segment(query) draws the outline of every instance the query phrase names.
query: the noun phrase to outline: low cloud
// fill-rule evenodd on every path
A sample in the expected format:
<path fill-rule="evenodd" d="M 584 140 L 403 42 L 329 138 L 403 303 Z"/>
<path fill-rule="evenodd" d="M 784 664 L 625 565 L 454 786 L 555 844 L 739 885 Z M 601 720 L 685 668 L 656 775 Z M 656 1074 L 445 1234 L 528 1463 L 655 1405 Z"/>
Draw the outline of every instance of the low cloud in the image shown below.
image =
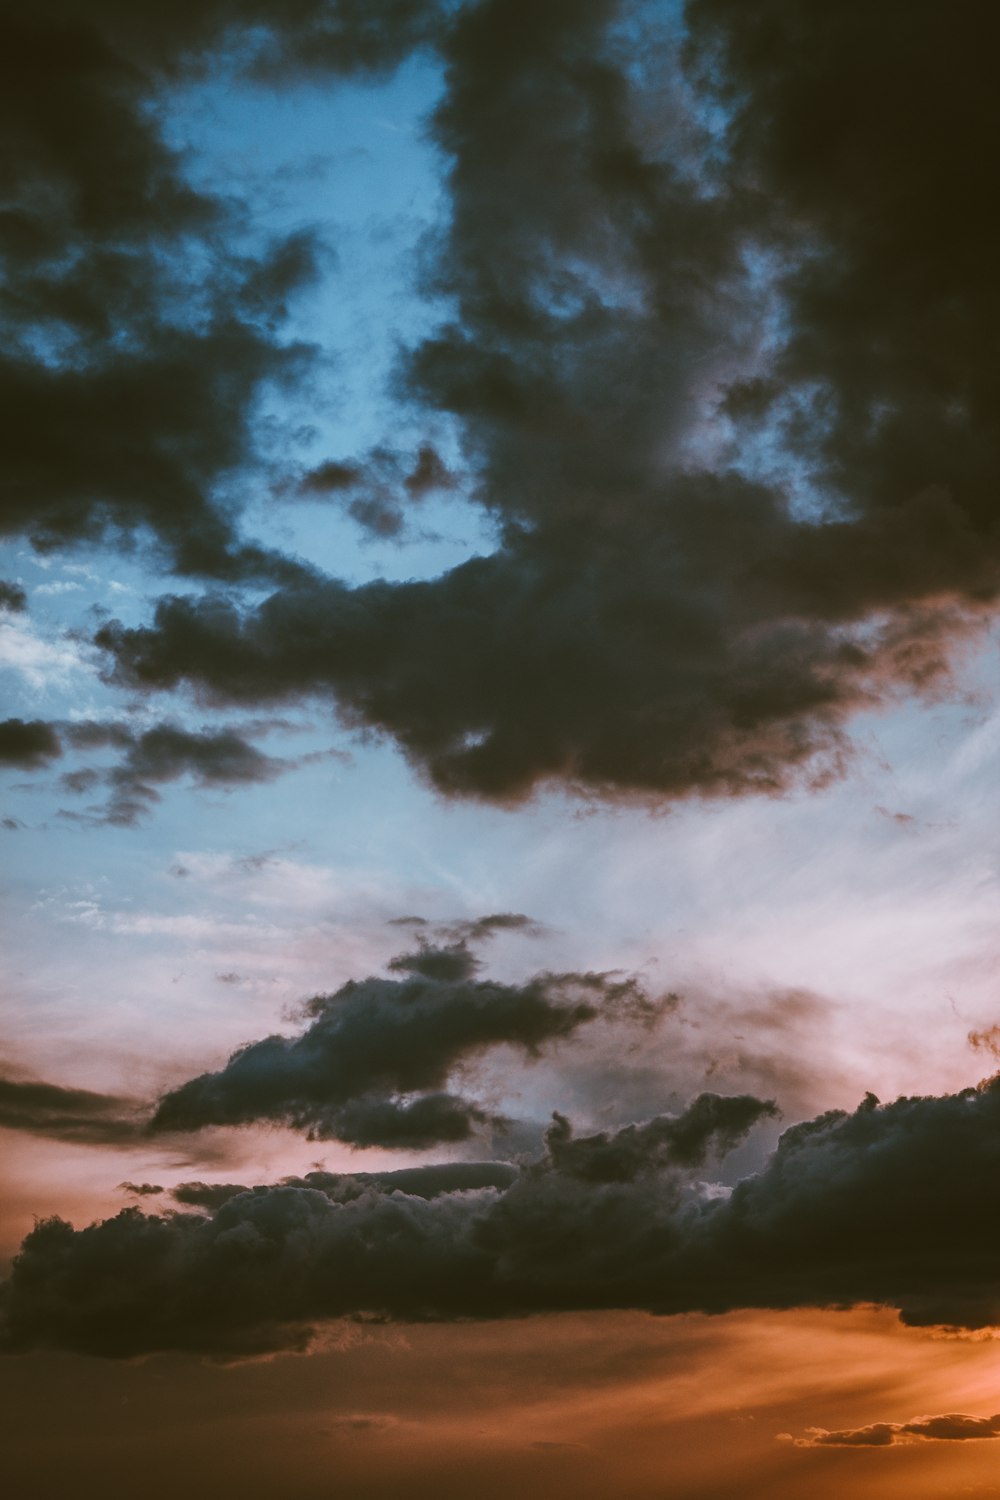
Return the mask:
<path fill-rule="evenodd" d="M 311 1139 L 338 1139 L 354 1145 L 420 1149 L 440 1143 L 465 1141 L 486 1125 L 502 1123 L 477 1102 L 457 1095 L 448 1088 L 454 1072 L 499 1046 L 512 1046 L 530 1059 L 599 1018 L 649 1024 L 671 1003 L 648 996 L 636 979 L 598 973 L 542 973 L 521 984 L 504 984 L 479 977 L 480 963 L 465 938 L 530 925 L 526 917 L 501 913 L 457 926 L 460 936 L 450 943 L 426 941 L 389 961 L 390 977 L 350 981 L 333 994 L 314 997 L 305 1008 L 309 1023 L 297 1037 L 272 1036 L 244 1045 L 220 1071 L 194 1078 L 163 1096 L 152 1122 L 152 1130 L 197 1130 L 209 1125 L 239 1125 L 267 1119 L 305 1131 Z"/>
<path fill-rule="evenodd" d="M 353 1178 L 326 1173 L 244 1191 L 231 1184 L 217 1211 L 150 1216 L 135 1208 L 79 1231 L 59 1219 L 44 1221 L 28 1236 L 3 1295 L 5 1348 L 56 1347 L 117 1356 L 184 1348 L 223 1356 L 308 1347 L 318 1324 L 333 1317 L 374 1317 L 403 1320 L 506 1317 L 550 1310 L 632 1308 L 663 1314 L 871 1303 L 896 1308 L 907 1325 L 979 1328 L 1000 1322 L 1000 1284 L 996 1264 L 997 1211 L 989 1189 L 1000 1163 L 1000 1081 L 953 1095 L 905 1098 L 883 1106 L 869 1096 L 855 1112 L 832 1111 L 788 1129 L 764 1167 L 725 1195 L 705 1193 L 690 1162 L 724 1150 L 775 1109 L 770 1101 L 699 1096 L 687 1110 L 609 1135 L 577 1138 L 558 1118 L 543 1157 L 503 1180 L 475 1180 L 478 1169 L 430 1194 L 392 1174 Z M 946 1417 L 905 1424 L 910 1437 L 992 1436 L 977 1419 Z M 188 1193 L 203 1211 L 214 1203 L 194 1184 Z"/>

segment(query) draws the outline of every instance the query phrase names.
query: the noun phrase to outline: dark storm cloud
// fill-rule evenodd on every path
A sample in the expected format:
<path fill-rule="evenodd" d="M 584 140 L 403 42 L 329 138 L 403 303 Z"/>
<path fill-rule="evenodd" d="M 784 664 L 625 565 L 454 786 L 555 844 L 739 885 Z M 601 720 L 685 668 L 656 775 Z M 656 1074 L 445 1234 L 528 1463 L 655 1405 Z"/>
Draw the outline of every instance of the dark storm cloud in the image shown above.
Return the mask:
<path fill-rule="evenodd" d="M 428 289 L 448 297 L 455 315 L 408 355 L 399 381 L 407 396 L 459 419 L 475 496 L 499 524 L 500 548 L 431 581 L 346 587 L 334 580 L 293 582 L 250 610 L 220 600 L 162 600 L 150 628 L 100 633 L 122 682 L 152 690 L 186 683 L 218 701 L 251 703 L 325 694 L 348 722 L 385 732 L 442 792 L 511 802 L 552 781 L 601 795 L 778 792 L 800 778 L 820 782 L 844 766 L 847 716 L 904 688 L 929 693 L 946 682 L 951 647 L 996 600 L 999 556 L 996 359 L 1000 304 L 981 215 L 986 127 L 997 93 L 973 15 L 952 24 L 927 0 L 908 10 L 904 38 L 896 14 L 803 6 L 798 0 L 691 0 L 687 80 L 667 34 L 611 0 L 491 0 L 459 10 L 438 41 L 448 88 L 431 126 L 446 163 L 453 212 L 429 259 Z M 710 136 L 690 78 L 725 98 L 729 128 Z M 365 524 L 391 534 L 402 513 L 366 497 Z"/>
<path fill-rule="evenodd" d="M 116 1145 L 137 1139 L 140 1129 L 135 1101 L 75 1088 L 68 1088 L 36 1080 L 24 1080 L 0 1077 L 0 1128 L 20 1131 L 69 1143 L 100 1145 Z"/>
<path fill-rule="evenodd" d="M 251 252 L 236 248 L 251 222 L 239 204 L 192 188 L 184 159 L 163 137 L 159 105 L 178 80 L 207 73 L 220 50 L 247 70 L 277 76 L 384 71 L 398 62 L 434 27 L 435 5 L 403 0 L 372 9 L 354 0 L 318 0 L 143 4 L 140 10 L 119 0 L 43 0 L 35 5 L 16 0 L 5 8 L 0 39 L 0 140 L 2 144 L 0 250 L 6 278 L 0 394 L 5 420 L 0 531 L 26 533 L 41 547 L 142 527 L 154 532 L 180 570 L 226 578 L 294 578 L 302 568 L 240 541 L 236 519 L 212 498 L 215 483 L 253 456 L 254 403 L 264 382 L 293 378 L 309 351 L 287 346 L 278 330 L 290 296 L 316 273 L 316 247 L 308 233 L 296 233 Z"/>
<path fill-rule="evenodd" d="M 651 1022 L 664 1008 L 633 979 L 594 973 L 539 974 L 522 984 L 504 984 L 476 977 L 481 966 L 463 940 L 447 944 L 422 944 L 416 951 L 396 956 L 388 966 L 393 977 L 350 981 L 333 994 L 316 996 L 305 1008 L 309 1023 L 297 1037 L 271 1036 L 239 1048 L 222 1070 L 192 1079 L 163 1096 L 152 1122 L 153 1130 L 196 1130 L 208 1125 L 237 1125 L 263 1120 L 283 1121 L 317 1139 L 339 1139 L 353 1144 L 419 1149 L 438 1143 L 467 1140 L 480 1126 L 502 1124 L 476 1103 L 448 1091 L 449 1078 L 458 1069 L 499 1046 L 514 1046 L 530 1058 L 598 1018 Z M 488 927 L 502 919 L 486 918 Z"/>
<path fill-rule="evenodd" d="M 832 1431 L 820 1428 L 810 1428 L 805 1437 L 792 1440 L 797 1447 L 882 1447 L 899 1446 L 915 1440 L 960 1441 L 1000 1437 L 1000 1414 L 988 1417 L 975 1417 L 960 1413 L 949 1413 L 936 1416 L 919 1417 L 904 1423 L 874 1423 L 860 1428 Z"/>
<path fill-rule="evenodd" d="M 119 1189 L 133 1196 L 141 1197 L 158 1196 L 165 1192 L 164 1187 L 158 1184 L 126 1182 L 119 1183 Z"/>
<path fill-rule="evenodd" d="M 997 1208 L 990 1188 L 1000 1165 L 1000 1081 L 951 1096 L 901 1099 L 882 1107 L 870 1096 L 854 1114 L 833 1111 L 787 1130 L 764 1168 L 725 1196 L 701 1188 L 685 1164 L 699 1153 L 664 1151 L 663 1141 L 689 1138 L 723 1151 L 774 1108 L 768 1101 L 701 1096 L 681 1116 L 575 1142 L 583 1154 L 566 1157 L 567 1129 L 559 1120 L 545 1156 L 504 1184 L 419 1196 L 388 1175 L 366 1181 L 326 1174 L 230 1195 L 213 1216 L 148 1217 L 134 1208 L 79 1232 L 59 1220 L 46 1221 L 28 1236 L 4 1293 L 8 1349 L 50 1345 L 115 1356 L 181 1347 L 223 1354 L 307 1346 L 312 1325 L 325 1318 L 369 1315 L 404 1320 L 512 1316 L 534 1311 L 637 1307 L 661 1314 L 872 1303 L 897 1308 L 906 1324 L 984 1328 L 1000 1321 Z M 946 1417 L 913 1424 L 913 1436 L 960 1437 L 959 1424 L 978 1420 Z M 579 1172 L 589 1150 L 593 1160 L 625 1158 L 627 1170 Z"/>
<path fill-rule="evenodd" d="M 25 721 L 17 718 L 0 721 L 0 766 L 11 766 L 29 769 L 35 769 L 62 754 L 60 740 L 52 724 L 39 720 Z"/>

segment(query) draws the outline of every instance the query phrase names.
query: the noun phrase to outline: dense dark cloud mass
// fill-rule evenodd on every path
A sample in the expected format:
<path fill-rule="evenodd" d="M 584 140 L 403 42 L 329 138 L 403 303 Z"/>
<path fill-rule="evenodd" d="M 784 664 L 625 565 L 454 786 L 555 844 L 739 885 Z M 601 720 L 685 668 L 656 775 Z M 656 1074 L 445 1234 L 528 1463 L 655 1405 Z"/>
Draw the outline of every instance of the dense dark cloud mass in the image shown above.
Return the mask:
<path fill-rule="evenodd" d="M 136 1102 L 77 1088 L 69 1088 L 37 1080 L 25 1080 L 0 1077 L 0 1128 L 21 1131 L 70 1143 L 105 1145 L 121 1144 L 138 1137 L 140 1126 Z"/>
<path fill-rule="evenodd" d="M 189 185 L 184 157 L 167 144 L 161 128 L 162 98 L 180 79 L 208 71 L 214 55 L 269 76 L 386 70 L 427 37 L 437 9 L 429 0 L 395 0 L 374 12 L 356 0 L 319 0 L 145 4 L 139 10 L 118 0 L 43 0 L 36 4 L 7 4 L 0 37 L 0 140 L 3 150 L 0 250 L 6 278 L 0 396 L 6 419 L 0 531 L 26 533 L 41 547 L 146 527 L 158 536 L 178 569 L 225 578 L 292 578 L 304 570 L 239 539 L 237 522 L 213 494 L 216 481 L 252 456 L 254 408 L 262 383 L 294 376 L 307 352 L 287 345 L 278 332 L 289 296 L 315 273 L 315 245 L 304 231 L 251 250 L 244 248 L 248 222 L 239 203 L 211 197 Z"/>
<path fill-rule="evenodd" d="M 876 1303 L 896 1308 L 908 1324 L 980 1328 L 1000 1321 L 999 1220 L 990 1187 L 1000 1163 L 1000 1082 L 950 1096 L 902 1099 L 882 1107 L 870 1096 L 853 1115 L 836 1110 L 787 1130 L 764 1169 L 724 1196 L 701 1189 L 689 1170 L 698 1153 L 663 1151 L 663 1141 L 695 1140 L 724 1151 L 774 1109 L 767 1101 L 700 1096 L 683 1115 L 576 1142 L 585 1154 L 567 1157 L 568 1128 L 558 1120 L 546 1154 L 505 1185 L 466 1179 L 431 1195 L 389 1174 L 364 1181 L 327 1174 L 245 1191 L 228 1189 L 214 1216 L 149 1217 L 134 1209 L 78 1232 L 62 1221 L 49 1219 L 28 1236 L 4 1293 L 7 1348 L 48 1345 L 114 1355 L 187 1347 L 221 1354 L 306 1346 L 312 1324 L 327 1317 L 374 1315 L 405 1320 L 505 1316 L 553 1309 L 627 1307 L 666 1313 Z M 590 1160 L 625 1158 L 628 1170 L 578 1171 Z M 934 1418 L 923 1436 L 946 1436 L 943 1425 L 957 1418 Z M 195 1184 L 191 1200 L 208 1209 L 214 1201 Z"/>
<path fill-rule="evenodd" d="M 499 522 L 500 548 L 429 582 L 348 586 L 332 580 L 296 580 L 249 610 L 226 599 L 163 599 L 149 628 L 102 630 L 120 681 L 152 690 L 186 683 L 217 701 L 279 701 L 312 692 L 332 698 L 347 721 L 386 732 L 443 793 L 513 801 L 552 781 L 603 795 L 772 792 L 839 772 L 848 715 L 899 690 L 933 691 L 945 680 L 952 646 L 996 600 L 1000 538 L 997 527 L 996 346 L 1000 313 L 988 237 L 981 232 L 982 184 L 996 94 L 973 11 L 952 25 L 929 0 L 908 8 L 904 38 L 895 13 L 852 4 L 820 9 L 792 0 L 690 0 L 685 61 L 656 15 L 601 0 L 486 0 L 460 8 L 437 39 L 448 88 L 431 126 L 445 157 L 453 212 L 427 277 L 455 314 L 408 355 L 401 379 L 410 397 L 458 419 L 478 498 Z M 368 495 L 365 525 L 392 534 L 402 518 Z M 728 124 L 711 134 L 694 88 L 723 101 Z M 311 480 L 349 488 L 358 476 L 340 462 Z"/>
<path fill-rule="evenodd" d="M 714 62 L 715 79 L 735 110 L 729 135 L 736 166 L 765 193 L 775 236 L 805 222 L 814 237 L 811 254 L 790 266 L 784 281 L 790 328 L 758 399 L 784 408 L 785 436 L 840 496 L 847 526 L 834 530 L 834 551 L 860 565 L 856 578 L 817 577 L 825 537 L 804 530 L 789 549 L 788 564 L 801 566 L 804 584 L 836 604 L 839 593 L 886 600 L 933 585 L 993 594 L 996 584 L 999 440 L 993 418 L 1000 389 L 994 354 L 1000 309 L 983 193 L 995 147 L 997 116 L 995 82 L 983 31 L 984 13 L 974 6 L 949 19 L 929 0 L 906 6 L 906 27 L 892 8 L 851 3 L 818 10 L 797 0 L 767 0 L 749 7 L 737 0 L 688 0 L 687 13 L 697 48 Z M 933 486 L 938 491 L 923 521 L 910 507 Z"/>
<path fill-rule="evenodd" d="M 152 1122 L 153 1130 L 196 1130 L 208 1125 L 235 1125 L 264 1120 L 281 1121 L 308 1132 L 311 1138 L 335 1138 L 361 1146 L 421 1148 L 443 1142 L 465 1140 L 492 1118 L 479 1104 L 448 1091 L 449 1078 L 459 1067 L 502 1045 L 515 1046 L 530 1058 L 599 1017 L 652 1021 L 668 1003 L 650 999 L 635 980 L 593 973 L 541 974 L 517 986 L 476 978 L 480 964 L 463 940 L 447 944 L 426 944 L 390 961 L 392 977 L 350 981 L 333 994 L 317 996 L 307 1004 L 308 1027 L 296 1037 L 272 1036 L 240 1048 L 222 1070 L 196 1077 L 163 1096 Z M 504 922 L 503 914 L 485 922 Z"/>

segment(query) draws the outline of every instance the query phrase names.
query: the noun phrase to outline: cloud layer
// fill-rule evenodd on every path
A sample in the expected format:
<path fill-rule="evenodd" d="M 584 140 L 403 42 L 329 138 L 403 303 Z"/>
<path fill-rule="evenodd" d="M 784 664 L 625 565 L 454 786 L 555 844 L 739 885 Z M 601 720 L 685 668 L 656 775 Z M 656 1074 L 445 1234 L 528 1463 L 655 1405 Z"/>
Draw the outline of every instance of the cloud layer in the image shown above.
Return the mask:
<path fill-rule="evenodd" d="M 217 1195 L 189 1186 L 186 1200 L 216 1212 L 157 1217 L 132 1209 L 78 1232 L 58 1218 L 41 1223 L 26 1240 L 4 1292 L 6 1348 L 52 1346 L 120 1356 L 176 1347 L 223 1354 L 306 1347 L 317 1322 L 348 1315 L 411 1320 L 496 1317 L 572 1308 L 641 1308 L 659 1313 L 875 1303 L 896 1308 L 908 1324 L 976 1328 L 1000 1321 L 1000 1284 L 996 1262 L 997 1215 L 989 1190 L 1000 1156 L 1000 1082 L 953 1096 L 903 1098 L 883 1107 L 870 1096 L 852 1115 L 836 1110 L 787 1130 L 764 1168 L 723 1196 L 701 1189 L 693 1172 L 709 1157 L 726 1152 L 775 1109 L 769 1101 L 701 1095 L 683 1114 L 577 1141 L 558 1116 L 544 1155 L 506 1184 L 473 1168 L 428 1192 L 426 1170 L 407 1182 L 394 1173 L 352 1178 L 326 1174 Z"/>

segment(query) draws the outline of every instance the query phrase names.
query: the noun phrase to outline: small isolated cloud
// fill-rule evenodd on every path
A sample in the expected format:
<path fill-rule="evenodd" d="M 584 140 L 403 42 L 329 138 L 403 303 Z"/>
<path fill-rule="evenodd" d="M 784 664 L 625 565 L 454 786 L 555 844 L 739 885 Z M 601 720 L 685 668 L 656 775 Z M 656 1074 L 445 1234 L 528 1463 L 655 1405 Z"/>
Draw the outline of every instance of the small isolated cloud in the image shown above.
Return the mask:
<path fill-rule="evenodd" d="M 25 769 L 38 769 L 61 754 L 62 748 L 58 735 L 51 724 L 40 720 L 25 721 L 17 717 L 0 722 L 0 766 L 10 766 Z"/>
<path fill-rule="evenodd" d="M 26 592 L 20 584 L 9 580 L 0 579 L 0 610 L 5 610 L 13 613 L 26 611 L 27 606 L 27 597 Z"/>
<path fill-rule="evenodd" d="M 422 501 L 429 493 L 453 489 L 457 480 L 432 445 L 426 442 L 410 457 L 384 446 L 375 447 L 363 458 L 355 460 L 328 459 L 304 473 L 295 484 L 281 486 L 281 493 L 309 499 L 326 499 L 338 503 L 372 538 L 400 538 L 406 527 L 408 504 Z"/>

